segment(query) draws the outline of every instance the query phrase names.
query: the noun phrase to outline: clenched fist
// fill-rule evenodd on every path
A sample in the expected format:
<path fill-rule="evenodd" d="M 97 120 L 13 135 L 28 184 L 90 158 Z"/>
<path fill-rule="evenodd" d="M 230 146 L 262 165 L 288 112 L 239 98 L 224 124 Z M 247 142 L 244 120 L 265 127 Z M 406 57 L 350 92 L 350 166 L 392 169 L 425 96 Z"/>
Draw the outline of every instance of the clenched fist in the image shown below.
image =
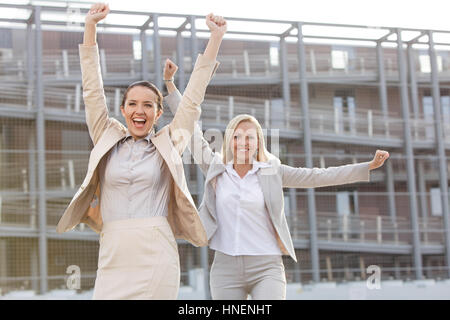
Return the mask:
<path fill-rule="evenodd" d="M 85 18 L 85 23 L 88 24 L 96 24 L 107 16 L 110 10 L 108 4 L 102 3 L 96 3 L 91 6 L 91 7 L 88 13 Z"/>
<path fill-rule="evenodd" d="M 369 165 L 369 169 L 372 170 L 380 167 L 384 164 L 385 160 L 389 158 L 389 153 L 386 151 L 381 150 L 377 150 L 375 155 L 373 159 L 370 163 Z"/>
<path fill-rule="evenodd" d="M 212 35 L 216 35 L 220 37 L 223 37 L 227 30 L 227 23 L 225 19 L 221 16 L 216 16 L 211 13 L 206 16 L 206 23 Z"/>
<path fill-rule="evenodd" d="M 165 63 L 163 74 L 163 79 L 166 80 L 172 80 L 178 68 L 178 66 L 169 59 L 167 59 Z"/>

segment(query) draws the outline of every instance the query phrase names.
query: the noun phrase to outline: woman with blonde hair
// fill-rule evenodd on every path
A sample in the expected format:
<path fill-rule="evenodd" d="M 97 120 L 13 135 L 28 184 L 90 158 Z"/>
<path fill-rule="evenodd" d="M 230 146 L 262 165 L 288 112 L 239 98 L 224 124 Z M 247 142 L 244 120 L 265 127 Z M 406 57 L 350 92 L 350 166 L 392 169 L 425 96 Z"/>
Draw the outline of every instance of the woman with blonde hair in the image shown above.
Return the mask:
<path fill-rule="evenodd" d="M 380 167 L 390 155 L 385 151 L 377 150 L 375 157 L 369 162 L 326 168 L 297 168 L 281 164 L 279 160 L 266 150 L 262 128 L 256 119 L 249 115 L 239 115 L 230 121 L 226 128 L 221 153 L 214 153 L 205 139 L 199 126 L 195 127 L 190 149 L 195 161 L 200 167 L 206 177 L 204 197 L 199 209 L 200 217 L 205 227 L 210 248 L 216 251 L 210 274 L 210 288 L 213 299 L 246 299 L 249 293 L 254 300 L 265 299 L 286 299 L 286 281 L 282 255 L 289 255 L 297 262 L 294 248 L 284 212 L 284 203 L 283 188 L 311 188 L 344 184 L 370 180 L 370 170 Z M 169 94 L 165 99 L 172 112 L 176 112 L 181 96 L 173 83 L 173 77 L 178 67 L 168 59 L 164 71 L 164 77 Z"/>
<path fill-rule="evenodd" d="M 87 127 L 94 144 L 90 156 L 87 175 L 56 227 L 60 233 L 73 229 L 78 223 L 83 222 L 100 234 L 100 244 L 97 275 L 95 282 L 93 299 L 177 299 L 180 276 L 179 256 L 175 238 L 185 239 L 196 246 L 207 246 L 206 233 L 186 184 L 181 158 L 181 154 L 189 142 L 201 111 L 199 107 L 203 100 L 206 88 L 217 67 L 216 57 L 226 28 L 226 22 L 222 17 L 209 14 L 206 18 L 206 23 L 212 34 L 203 54 L 198 56 L 193 72 L 173 120 L 156 133 L 153 127 L 163 112 L 161 92 L 151 83 L 144 81 L 131 84 L 125 92 L 121 107 L 126 126 L 109 116 L 105 98 L 99 62 L 98 48 L 96 42 L 96 24 L 109 14 L 109 6 L 98 2 L 92 6 L 85 20 L 84 43 L 79 46 Z"/>

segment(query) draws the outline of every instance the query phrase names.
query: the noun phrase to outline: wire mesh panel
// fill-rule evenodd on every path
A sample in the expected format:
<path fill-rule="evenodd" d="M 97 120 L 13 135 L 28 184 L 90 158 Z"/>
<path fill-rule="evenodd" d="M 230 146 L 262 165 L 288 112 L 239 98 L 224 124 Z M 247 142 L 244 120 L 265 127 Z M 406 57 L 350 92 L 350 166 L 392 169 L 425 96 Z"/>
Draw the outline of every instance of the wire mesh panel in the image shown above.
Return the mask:
<path fill-rule="evenodd" d="M 313 167 L 322 168 L 370 161 L 378 148 L 388 150 L 392 156 L 384 166 L 370 173 L 370 182 L 364 182 L 315 188 L 313 198 L 315 211 L 311 213 L 311 192 L 305 189 L 284 189 L 284 210 L 299 262 L 283 256 L 288 283 L 311 283 L 318 271 L 320 281 L 339 282 L 365 280 L 370 276 L 366 268 L 372 265 L 381 267 L 383 279 L 414 280 L 413 237 L 417 231 L 422 250 L 423 272 L 427 278 L 447 278 L 449 273 L 445 258 L 445 232 L 439 180 L 441 171 L 435 149 L 436 136 L 433 99 L 427 84 L 430 80 L 428 52 L 413 49 L 413 68 L 420 84 L 418 91 L 418 103 L 406 122 L 402 112 L 399 86 L 398 53 L 396 48 L 382 47 L 387 84 L 387 111 L 381 108 L 378 60 L 375 46 L 323 44 L 308 42 L 305 47 L 306 76 L 308 81 L 309 115 L 302 115 L 298 45 L 290 36 L 284 53 L 280 41 L 224 38 L 218 59 L 221 63 L 208 89 L 202 106 L 201 123 L 206 139 L 220 152 L 223 133 L 230 120 L 241 113 L 255 116 L 263 128 L 268 149 L 287 165 L 305 168 L 307 156 L 312 156 Z M 98 236 L 83 223 L 64 235 L 56 235 L 55 227 L 85 177 L 92 143 L 86 126 L 78 46 L 82 41 L 82 29 L 42 30 L 42 58 L 35 52 L 35 30 L 22 27 L 0 28 L 0 188 L 0 296 L 15 291 L 40 292 L 42 282 L 46 282 L 48 290 L 65 290 L 70 288 L 71 275 L 80 274 L 80 284 L 75 291 L 92 291 L 96 274 L 99 247 Z M 192 39 L 186 30 L 179 41 L 174 34 L 154 34 L 151 26 L 143 35 L 144 44 L 138 31 L 124 32 L 99 28 L 98 41 L 105 96 L 110 116 L 124 122 L 120 109 L 123 94 L 128 85 L 143 78 L 155 82 L 163 76 L 155 73 L 168 57 L 184 69 L 184 85 L 188 80 L 196 54 L 206 47 L 207 38 Z M 204 284 L 196 271 L 208 272 L 215 253 L 211 250 L 203 251 L 179 240 L 181 285 L 204 291 Z M 448 89 L 449 51 L 439 50 L 437 56 L 441 95 L 443 137 L 446 143 L 450 141 L 450 103 Z M 198 206 L 204 186 L 197 167 L 188 153 L 184 157 L 186 179 L 194 200 Z M 403 146 L 405 127 L 409 126 L 415 150 L 413 162 L 416 170 L 412 178 Z M 43 110 L 39 110 L 35 87 L 37 66 L 43 66 Z M 319 270 L 312 270 L 311 237 L 315 232 L 319 252 Z M 303 141 L 308 126 L 313 150 L 311 155 L 305 154 Z M 156 127 L 160 129 L 174 118 L 168 107 Z M 42 111 L 45 136 L 38 140 L 38 112 Z M 416 203 L 418 230 L 413 229 L 411 203 Z M 414 177 L 417 199 L 411 199 L 408 183 Z M 45 171 L 45 190 L 38 189 L 41 170 Z M 45 278 L 39 267 L 44 260 L 47 267 Z M 38 141 L 44 142 L 45 150 L 38 150 Z M 40 215 L 45 215 L 46 226 L 40 223 Z M 46 245 L 47 255 L 40 251 L 40 245 Z M 159 40 L 160 54 L 154 49 Z M 40 152 L 44 153 L 44 161 L 40 162 Z M 282 73 L 285 62 L 287 74 Z M 312 221 L 317 230 L 311 230 Z"/>

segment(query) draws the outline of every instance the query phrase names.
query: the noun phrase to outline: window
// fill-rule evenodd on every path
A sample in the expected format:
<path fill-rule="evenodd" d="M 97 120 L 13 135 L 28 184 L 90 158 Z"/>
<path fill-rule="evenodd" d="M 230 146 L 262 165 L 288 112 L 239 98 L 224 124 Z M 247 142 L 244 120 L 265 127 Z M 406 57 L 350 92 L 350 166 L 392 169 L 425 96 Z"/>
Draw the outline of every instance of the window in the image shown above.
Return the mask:
<path fill-rule="evenodd" d="M 426 127 L 425 131 L 426 133 L 426 137 L 430 139 L 434 138 L 434 111 L 433 100 L 431 96 L 423 96 L 423 111 L 426 122 Z M 450 96 L 441 96 L 441 116 L 444 129 L 444 133 L 446 136 L 450 135 Z"/>
<path fill-rule="evenodd" d="M 431 188 L 430 191 L 431 211 L 432 216 L 442 216 L 442 204 L 440 188 Z M 449 202 L 450 200 L 450 195 L 449 197 Z"/>
<path fill-rule="evenodd" d="M 335 69 L 344 69 L 346 70 L 348 66 L 348 52 L 343 50 L 332 50 L 331 54 L 332 62 L 332 68 Z"/>
<path fill-rule="evenodd" d="M 425 132 L 426 138 L 430 139 L 434 139 L 434 114 L 432 97 L 428 96 L 424 96 L 423 99 L 423 110 L 425 121 Z"/>
<path fill-rule="evenodd" d="M 431 71 L 431 63 L 429 55 L 420 55 L 419 58 L 420 67 L 420 71 L 423 73 L 430 73 Z M 437 55 L 437 64 L 438 72 L 442 72 L 443 70 L 443 63 L 442 56 Z"/>
<path fill-rule="evenodd" d="M 141 60 L 142 58 L 142 50 L 141 41 L 139 40 L 133 40 L 133 56 L 135 60 Z"/>
<path fill-rule="evenodd" d="M 335 116 L 335 133 L 349 132 L 352 134 L 356 134 L 356 119 L 355 108 L 356 110 L 355 100 L 351 91 L 351 90 L 340 90 L 335 93 L 335 98 L 334 96 L 333 101 Z"/>
<path fill-rule="evenodd" d="M 356 191 L 342 191 L 336 193 L 336 205 L 338 216 L 351 215 L 356 214 L 358 209 L 357 210 L 358 204 L 358 196 Z"/>
<path fill-rule="evenodd" d="M 432 216 L 442 216 L 441 194 L 439 188 L 432 188 L 430 190 L 431 206 Z"/>
<path fill-rule="evenodd" d="M 279 64 L 279 49 L 277 45 L 271 44 L 270 51 L 270 65 L 273 66 L 278 66 Z"/>

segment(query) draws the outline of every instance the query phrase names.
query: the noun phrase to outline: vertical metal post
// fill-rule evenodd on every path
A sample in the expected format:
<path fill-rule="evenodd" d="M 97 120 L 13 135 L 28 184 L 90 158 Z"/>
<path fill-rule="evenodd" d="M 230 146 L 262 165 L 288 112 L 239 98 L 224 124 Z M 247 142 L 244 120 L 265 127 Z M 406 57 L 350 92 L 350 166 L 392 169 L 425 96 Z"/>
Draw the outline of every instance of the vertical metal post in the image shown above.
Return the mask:
<path fill-rule="evenodd" d="M 205 295 L 205 299 L 211 299 L 209 284 L 209 265 L 208 246 L 200 247 L 200 255 L 201 265 L 203 270 L 204 288 Z M 204 179 L 203 174 L 199 166 L 197 164 L 196 169 L 197 188 L 198 192 L 197 199 L 198 197 L 198 207 L 202 200 L 204 192 Z"/>
<path fill-rule="evenodd" d="M 200 259 L 204 277 L 204 283 L 205 299 L 211 299 L 209 284 L 209 266 L 208 251 L 208 247 L 200 247 Z M 191 53 L 192 71 L 196 61 L 198 48 L 198 43 L 196 35 L 195 20 L 195 16 L 190 16 L 191 34 Z M 204 189 L 204 185 L 203 175 L 199 166 L 196 167 L 197 177 L 198 203 L 199 206 L 203 197 Z"/>
<path fill-rule="evenodd" d="M 385 74 L 384 58 L 382 46 L 382 42 L 378 42 L 376 47 L 376 51 L 378 71 L 378 75 L 379 95 L 382 112 L 384 124 L 385 124 L 385 132 L 386 136 L 389 136 L 388 108 L 387 89 Z"/>
<path fill-rule="evenodd" d="M 27 43 L 27 53 L 26 51 L 27 64 L 26 69 L 27 67 L 27 108 L 31 109 L 33 102 L 34 74 L 33 55 L 34 49 L 33 38 L 33 31 L 32 22 L 31 20 L 27 22 L 27 29 L 26 33 Z"/>
<path fill-rule="evenodd" d="M 177 32 L 176 45 L 177 50 L 176 51 L 176 56 L 178 67 L 178 90 L 183 93 L 186 86 L 185 70 L 184 65 L 184 54 L 185 56 L 184 47 L 184 41 L 182 35 L 182 31 L 184 30 L 186 21 L 180 28 Z M 184 169 L 186 178 L 189 184 L 190 180 L 190 167 L 191 169 L 190 162 L 184 165 Z M 190 160 L 192 159 L 190 152 L 188 156 L 186 153 L 186 157 Z M 201 123 L 199 120 L 199 124 L 201 127 Z"/>
<path fill-rule="evenodd" d="M 156 14 L 153 14 L 153 42 L 154 54 L 155 80 L 155 84 L 157 88 L 161 89 L 163 84 L 162 81 L 162 77 L 161 56 L 161 49 L 160 44 L 159 33 L 158 14 L 154 13 Z"/>
<path fill-rule="evenodd" d="M 386 181 L 386 185 L 388 193 L 388 200 L 389 212 L 391 220 L 391 223 L 396 223 L 396 212 L 395 191 L 395 187 L 394 174 L 393 170 L 392 163 L 391 161 L 387 161 L 386 164 L 386 174 L 387 178 Z"/>
<path fill-rule="evenodd" d="M 284 108 L 286 117 L 286 122 L 289 127 L 290 115 L 290 109 L 291 105 L 290 100 L 290 87 L 288 69 L 287 47 L 285 37 L 280 37 L 280 64 L 281 68 L 282 86 L 282 91 L 284 104 Z"/>
<path fill-rule="evenodd" d="M 423 233 L 423 238 L 422 240 L 426 243 L 428 239 L 427 228 L 427 224 L 428 208 L 427 210 L 428 205 L 427 203 L 426 188 L 425 173 L 423 160 L 419 160 L 418 163 L 418 172 L 417 177 L 418 175 L 419 192 L 419 196 L 420 202 L 419 200 L 422 223 L 421 233 Z"/>
<path fill-rule="evenodd" d="M 39 224 L 39 248 L 40 294 L 44 294 L 48 291 L 47 274 L 47 245 L 46 230 L 47 226 L 46 207 L 46 179 L 45 156 L 45 128 L 44 107 L 43 92 L 44 94 L 42 59 L 42 36 L 40 16 L 41 16 L 41 8 L 37 6 L 34 13 L 35 31 L 35 44 L 36 60 L 35 92 L 37 110 L 36 115 L 37 158 L 38 174 L 38 202 Z"/>
<path fill-rule="evenodd" d="M 445 149 L 443 134 L 442 117 L 441 103 L 439 82 L 436 52 L 434 47 L 433 32 L 428 31 L 429 45 L 429 52 L 431 67 L 431 73 L 432 91 L 435 127 L 435 132 L 436 146 L 438 154 L 439 168 L 439 177 L 441 198 L 442 214 L 444 224 L 446 260 L 448 277 L 450 277 L 450 225 L 449 216 L 448 183 L 447 163 Z"/>
<path fill-rule="evenodd" d="M 297 24 L 298 34 L 298 50 L 299 72 L 299 81 L 301 100 L 301 104 L 303 123 L 303 131 L 304 149 L 306 157 L 306 167 L 313 168 L 311 133 L 310 129 L 309 114 L 308 82 L 306 76 L 306 69 L 305 52 L 302 29 L 302 23 L 298 22 Z M 317 238 L 316 216 L 315 195 L 314 189 L 307 189 L 308 211 L 310 234 L 310 244 L 313 281 L 318 282 L 320 281 L 320 273 L 319 256 Z"/>
<path fill-rule="evenodd" d="M 297 229 L 297 222 L 299 219 L 299 215 L 297 205 L 296 189 L 290 187 L 289 192 L 289 199 L 290 217 L 289 222 L 292 232 L 292 236 L 295 240 L 296 237 Z M 300 264 L 298 262 L 298 272 L 294 272 L 294 282 L 299 283 L 301 282 Z M 288 161 L 288 165 L 292 167 L 296 166 L 295 165 L 294 160 L 292 156 L 289 156 Z"/>
<path fill-rule="evenodd" d="M 28 147 L 29 151 L 28 160 L 28 173 L 29 195 L 29 200 L 30 204 L 29 208 L 30 216 L 30 227 L 34 229 L 36 227 L 37 217 L 37 210 L 36 212 L 37 205 L 36 196 L 37 192 L 36 169 L 36 144 L 35 140 L 36 138 L 34 133 L 31 133 L 29 137 Z"/>
<path fill-rule="evenodd" d="M 149 80 L 148 71 L 148 62 L 147 43 L 146 28 L 143 28 L 140 32 L 141 52 L 141 65 L 142 79 L 143 81 L 147 81 Z M 158 88 L 162 88 L 160 87 L 158 86 Z"/>
<path fill-rule="evenodd" d="M 412 44 L 408 44 L 407 49 L 408 60 L 409 72 L 410 85 L 411 93 L 411 98 L 412 108 L 414 115 L 414 125 L 413 127 L 414 137 L 417 137 L 418 131 L 419 106 L 418 95 L 418 89 L 416 77 L 416 73 L 414 59 L 414 52 L 412 46 Z"/>
<path fill-rule="evenodd" d="M 192 68 L 193 68 L 197 58 L 198 52 L 198 40 L 196 36 L 195 16 L 190 16 L 191 39 L 191 58 Z"/>
<path fill-rule="evenodd" d="M 184 92 L 184 89 L 186 85 L 185 81 L 184 58 L 184 41 L 182 35 L 182 30 L 178 30 L 177 35 L 177 44 L 176 48 L 177 48 L 176 52 L 178 68 L 178 88 L 180 92 Z"/>
<path fill-rule="evenodd" d="M 413 149 L 410 126 L 410 119 L 408 95 L 407 70 L 406 69 L 401 30 L 397 28 L 397 44 L 398 64 L 400 83 L 400 94 L 402 109 L 403 120 L 404 124 L 403 129 L 407 169 L 409 200 L 412 230 L 413 234 L 413 250 L 415 271 L 416 279 L 422 279 L 422 262 L 420 238 L 420 233 L 418 223 L 417 205 L 416 186 L 414 163 L 414 156 Z"/>

